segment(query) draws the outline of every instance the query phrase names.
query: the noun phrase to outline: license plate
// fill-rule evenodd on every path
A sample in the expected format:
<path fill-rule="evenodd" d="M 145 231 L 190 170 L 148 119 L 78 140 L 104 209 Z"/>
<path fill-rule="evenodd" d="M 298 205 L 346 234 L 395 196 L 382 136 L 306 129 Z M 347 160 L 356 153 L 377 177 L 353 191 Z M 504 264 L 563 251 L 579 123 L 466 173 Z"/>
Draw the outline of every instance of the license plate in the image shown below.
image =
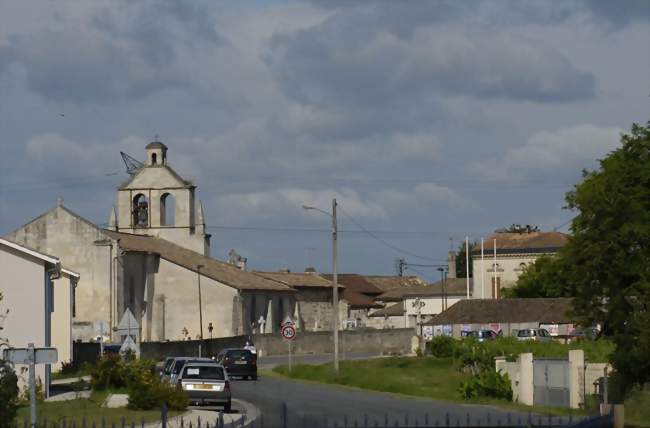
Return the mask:
<path fill-rule="evenodd" d="M 245 361 L 235 361 L 235 364 L 239 365 L 243 365 L 248 363 Z"/>
<path fill-rule="evenodd" d="M 196 384 L 195 386 L 194 384 L 194 389 L 209 390 L 210 390 L 212 389 L 212 385 L 200 384 Z"/>

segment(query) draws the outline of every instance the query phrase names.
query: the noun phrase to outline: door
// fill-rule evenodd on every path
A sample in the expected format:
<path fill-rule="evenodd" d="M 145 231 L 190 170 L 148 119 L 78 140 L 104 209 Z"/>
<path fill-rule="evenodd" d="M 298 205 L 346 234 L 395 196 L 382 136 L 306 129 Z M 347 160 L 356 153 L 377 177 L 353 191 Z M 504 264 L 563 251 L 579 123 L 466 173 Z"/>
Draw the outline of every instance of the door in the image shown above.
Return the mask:
<path fill-rule="evenodd" d="M 547 359 L 534 359 L 533 365 L 534 405 L 553 407 L 569 407 L 570 403 L 569 390 L 570 379 L 569 378 L 569 369 L 570 365 L 568 360 Z"/>

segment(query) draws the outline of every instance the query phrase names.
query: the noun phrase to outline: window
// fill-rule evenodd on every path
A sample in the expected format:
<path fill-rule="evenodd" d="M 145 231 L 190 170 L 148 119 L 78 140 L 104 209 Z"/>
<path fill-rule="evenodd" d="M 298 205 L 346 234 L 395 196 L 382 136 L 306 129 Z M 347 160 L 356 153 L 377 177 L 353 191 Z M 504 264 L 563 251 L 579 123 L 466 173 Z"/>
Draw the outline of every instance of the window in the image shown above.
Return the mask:
<path fill-rule="evenodd" d="M 161 196 L 160 201 L 160 226 L 173 226 L 175 223 L 175 199 L 173 195 L 169 193 L 166 193 Z"/>
<path fill-rule="evenodd" d="M 148 215 L 149 206 L 148 201 L 145 195 L 141 194 L 137 194 L 133 199 L 132 210 L 132 221 L 133 227 L 149 227 L 149 213 Z"/>
<path fill-rule="evenodd" d="M 215 365 L 202 365 L 200 366 L 188 366 L 184 368 L 182 376 L 183 379 L 198 379 L 221 380 L 225 380 L 224 372 L 222 368 Z"/>

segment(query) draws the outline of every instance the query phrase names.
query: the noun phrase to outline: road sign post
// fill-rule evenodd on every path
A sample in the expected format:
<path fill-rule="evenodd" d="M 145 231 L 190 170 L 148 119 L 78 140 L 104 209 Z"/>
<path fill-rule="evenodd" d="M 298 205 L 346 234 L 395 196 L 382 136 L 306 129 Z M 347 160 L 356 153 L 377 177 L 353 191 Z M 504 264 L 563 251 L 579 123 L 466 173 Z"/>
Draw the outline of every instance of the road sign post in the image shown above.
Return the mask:
<path fill-rule="evenodd" d="M 296 333 L 295 322 L 288 316 L 283 323 L 280 332 L 282 337 L 288 344 L 288 362 L 289 372 L 293 371 L 292 370 L 292 341 L 296 338 Z"/>
<path fill-rule="evenodd" d="M 56 348 L 35 348 L 33 343 L 29 343 L 27 348 L 12 348 L 3 350 L 3 359 L 11 362 L 17 364 L 29 365 L 29 384 L 30 406 L 30 424 L 32 428 L 36 428 L 36 385 L 35 364 L 50 364 L 58 361 L 58 354 Z"/>

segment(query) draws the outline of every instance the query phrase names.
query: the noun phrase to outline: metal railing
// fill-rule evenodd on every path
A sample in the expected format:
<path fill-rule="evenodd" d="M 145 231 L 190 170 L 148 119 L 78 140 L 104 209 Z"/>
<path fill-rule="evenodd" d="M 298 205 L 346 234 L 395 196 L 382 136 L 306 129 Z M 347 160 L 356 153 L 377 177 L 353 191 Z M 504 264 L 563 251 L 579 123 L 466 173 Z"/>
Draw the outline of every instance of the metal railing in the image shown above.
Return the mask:
<path fill-rule="evenodd" d="M 118 422 L 107 422 L 105 418 L 91 420 L 85 417 L 79 418 L 63 418 L 55 420 L 40 419 L 36 428 L 427 428 L 613 428 L 613 415 L 581 416 L 564 416 L 497 412 L 493 413 L 489 411 L 477 415 L 469 413 L 462 415 L 446 413 L 425 414 L 421 415 L 401 414 L 367 415 L 325 414 L 321 415 L 289 410 L 285 402 L 279 409 L 273 409 L 254 415 L 241 414 L 229 415 L 215 411 L 213 416 L 201 418 L 189 418 L 185 415 L 168 418 L 166 409 L 161 409 L 161 418 L 153 422 L 145 422 L 143 418 L 139 422 L 127 421 L 124 417 Z M 31 428 L 28 420 L 14 423 L 14 428 Z"/>

